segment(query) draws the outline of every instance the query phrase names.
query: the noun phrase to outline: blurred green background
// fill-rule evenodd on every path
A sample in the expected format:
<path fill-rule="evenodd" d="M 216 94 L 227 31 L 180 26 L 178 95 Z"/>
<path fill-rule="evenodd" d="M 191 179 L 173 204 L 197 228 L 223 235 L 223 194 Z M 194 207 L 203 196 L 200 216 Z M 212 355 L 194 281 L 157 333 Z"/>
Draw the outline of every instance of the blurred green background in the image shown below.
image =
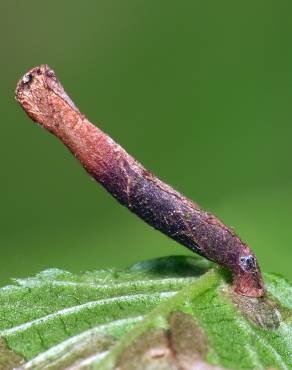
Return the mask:
<path fill-rule="evenodd" d="M 173 1 L 141 0 L 52 1 L 48 2 L 1 0 L 0 10 L 1 68 L 0 100 L 1 114 L 1 183 L 0 245 L 1 249 L 0 284 L 4 284 L 12 277 L 25 276 L 49 267 L 57 267 L 75 271 L 114 266 L 122 267 L 141 260 L 171 254 L 192 254 L 187 250 L 149 227 L 121 206 L 86 174 L 74 158 L 60 142 L 30 121 L 14 100 L 14 92 L 17 81 L 29 68 L 45 62 L 56 71 L 66 90 L 82 111 L 154 173 L 230 225 L 248 242 L 257 254 L 263 270 L 281 273 L 291 279 L 292 235 L 291 167 L 292 109 L 292 1 Z"/>

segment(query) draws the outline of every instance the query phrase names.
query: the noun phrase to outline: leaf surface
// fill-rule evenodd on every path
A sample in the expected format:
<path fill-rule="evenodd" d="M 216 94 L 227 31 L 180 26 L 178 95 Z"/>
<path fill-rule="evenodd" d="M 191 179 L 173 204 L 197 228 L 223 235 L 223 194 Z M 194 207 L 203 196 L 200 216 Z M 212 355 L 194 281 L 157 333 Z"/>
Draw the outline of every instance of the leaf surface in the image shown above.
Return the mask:
<path fill-rule="evenodd" d="M 283 277 L 270 274 L 264 275 L 268 295 L 264 298 L 249 298 L 237 295 L 232 290 L 228 273 L 215 267 L 208 261 L 196 257 L 174 256 L 139 263 L 123 271 L 108 269 L 76 275 L 56 269 L 47 270 L 31 278 L 14 280 L 14 284 L 0 289 L 0 369 L 102 369 L 128 369 L 171 369 L 178 370 L 227 368 L 232 369 L 261 369 L 270 368 L 289 369 L 292 365 L 292 327 L 291 323 L 292 287 Z"/>

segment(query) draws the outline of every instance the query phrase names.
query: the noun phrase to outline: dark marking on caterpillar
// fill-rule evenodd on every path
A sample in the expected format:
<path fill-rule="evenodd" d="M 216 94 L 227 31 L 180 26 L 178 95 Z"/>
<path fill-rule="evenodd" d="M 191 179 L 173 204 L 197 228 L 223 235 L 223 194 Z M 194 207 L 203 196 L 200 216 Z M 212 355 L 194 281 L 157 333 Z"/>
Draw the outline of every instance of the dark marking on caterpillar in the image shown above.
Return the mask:
<path fill-rule="evenodd" d="M 32 74 L 30 73 L 28 73 L 24 75 L 22 79 L 22 83 L 26 85 L 27 84 L 29 84 L 32 80 Z"/>

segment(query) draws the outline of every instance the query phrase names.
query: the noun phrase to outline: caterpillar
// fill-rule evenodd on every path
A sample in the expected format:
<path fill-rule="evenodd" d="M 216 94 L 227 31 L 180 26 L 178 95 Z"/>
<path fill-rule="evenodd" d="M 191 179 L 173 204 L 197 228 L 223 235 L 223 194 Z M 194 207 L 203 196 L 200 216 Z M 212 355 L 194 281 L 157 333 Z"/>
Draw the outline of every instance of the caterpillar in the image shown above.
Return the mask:
<path fill-rule="evenodd" d="M 78 109 L 66 93 L 53 70 L 46 65 L 42 65 L 32 69 L 22 77 L 17 86 L 16 93 L 16 99 L 31 119 L 39 124 L 61 140 L 81 163 L 87 172 L 123 205 L 150 225 L 191 250 L 208 259 L 228 268 L 232 272 L 234 289 L 236 293 L 251 297 L 260 297 L 264 295 L 265 290 L 259 266 L 256 257 L 247 244 L 240 239 L 235 232 L 210 213 L 203 210 L 198 205 L 181 194 L 148 171 L 109 136 L 87 120 L 87 119 Z"/>

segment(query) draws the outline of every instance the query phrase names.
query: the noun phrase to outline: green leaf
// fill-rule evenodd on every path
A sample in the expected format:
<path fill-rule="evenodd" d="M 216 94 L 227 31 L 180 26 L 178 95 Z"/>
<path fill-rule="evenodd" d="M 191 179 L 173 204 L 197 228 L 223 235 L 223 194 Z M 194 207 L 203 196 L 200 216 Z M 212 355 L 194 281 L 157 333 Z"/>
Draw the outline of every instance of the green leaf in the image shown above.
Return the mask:
<path fill-rule="evenodd" d="M 270 368 L 289 369 L 292 365 L 292 329 L 291 324 L 292 289 L 290 284 L 278 275 L 264 274 L 268 294 L 264 299 L 250 298 L 237 295 L 232 290 L 228 273 L 215 267 L 209 262 L 200 258 L 175 256 L 139 263 L 124 271 L 112 270 L 102 270 L 75 275 L 68 272 L 55 269 L 48 270 L 27 279 L 15 279 L 14 284 L 0 289 L 0 369 L 93 369 L 150 369 L 173 369 L 188 370 L 200 367 L 206 369 L 220 368 L 239 369 Z"/>

